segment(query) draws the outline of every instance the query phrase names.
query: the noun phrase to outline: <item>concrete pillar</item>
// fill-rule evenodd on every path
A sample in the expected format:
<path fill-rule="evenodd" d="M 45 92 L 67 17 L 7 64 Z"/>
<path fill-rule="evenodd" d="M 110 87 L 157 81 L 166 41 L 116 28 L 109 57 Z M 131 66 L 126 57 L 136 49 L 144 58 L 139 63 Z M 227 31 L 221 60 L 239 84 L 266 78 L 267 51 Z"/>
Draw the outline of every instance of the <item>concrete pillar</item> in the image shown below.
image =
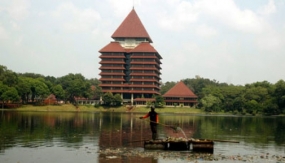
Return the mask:
<path fill-rule="evenodd" d="M 102 100 L 103 102 L 102 97 L 102 96 L 100 96 L 100 104 L 102 104 Z"/>
<path fill-rule="evenodd" d="M 133 105 L 133 92 L 131 95 L 131 105 Z"/>

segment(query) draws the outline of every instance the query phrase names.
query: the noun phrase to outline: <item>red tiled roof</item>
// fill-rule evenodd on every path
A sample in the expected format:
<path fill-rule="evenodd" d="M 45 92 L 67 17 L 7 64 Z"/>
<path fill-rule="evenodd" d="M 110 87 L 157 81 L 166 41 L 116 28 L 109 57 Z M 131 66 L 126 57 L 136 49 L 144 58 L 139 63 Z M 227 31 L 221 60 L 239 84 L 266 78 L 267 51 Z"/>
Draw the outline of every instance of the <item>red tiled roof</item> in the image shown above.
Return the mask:
<path fill-rule="evenodd" d="M 146 30 L 143 25 L 135 10 L 133 8 L 132 10 L 124 20 L 114 33 L 113 32 L 112 38 L 147 38 L 151 44 L 152 42 L 152 41 Z"/>
<path fill-rule="evenodd" d="M 181 81 L 179 82 L 167 92 L 162 96 L 164 97 L 198 97 Z"/>
<path fill-rule="evenodd" d="M 131 50 L 131 52 L 144 52 L 157 53 L 157 52 L 152 45 L 148 42 L 143 42 L 138 45 L 138 46 Z"/>
<path fill-rule="evenodd" d="M 104 47 L 98 52 L 102 52 L 100 53 L 104 52 L 124 52 L 122 53 L 126 52 L 124 48 L 118 43 L 120 42 L 112 42 L 110 43 Z"/>

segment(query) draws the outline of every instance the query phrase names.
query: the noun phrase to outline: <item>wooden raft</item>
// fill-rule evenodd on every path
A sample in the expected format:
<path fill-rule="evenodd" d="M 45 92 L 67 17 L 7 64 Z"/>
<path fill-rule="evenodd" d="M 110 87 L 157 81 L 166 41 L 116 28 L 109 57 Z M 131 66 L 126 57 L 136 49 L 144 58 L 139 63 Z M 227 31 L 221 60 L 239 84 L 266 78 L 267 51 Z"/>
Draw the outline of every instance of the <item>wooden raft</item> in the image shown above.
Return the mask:
<path fill-rule="evenodd" d="M 214 143 L 212 140 L 200 139 L 192 139 L 188 140 L 179 140 L 175 141 L 163 140 L 152 140 L 144 141 L 144 148 L 147 149 L 155 149 L 172 150 L 191 150 L 195 152 L 204 152 L 213 153 L 214 149 Z"/>

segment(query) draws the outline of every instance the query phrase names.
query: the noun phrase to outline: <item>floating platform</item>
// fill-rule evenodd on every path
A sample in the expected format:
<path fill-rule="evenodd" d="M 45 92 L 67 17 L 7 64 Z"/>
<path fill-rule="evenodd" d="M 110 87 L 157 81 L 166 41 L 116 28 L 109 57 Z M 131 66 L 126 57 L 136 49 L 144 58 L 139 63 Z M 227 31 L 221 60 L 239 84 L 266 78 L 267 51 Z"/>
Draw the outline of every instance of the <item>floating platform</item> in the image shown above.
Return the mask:
<path fill-rule="evenodd" d="M 173 150 L 191 150 L 195 152 L 202 152 L 213 153 L 214 149 L 214 143 L 212 140 L 200 139 L 178 140 L 171 140 L 167 139 L 165 140 L 150 140 L 144 141 L 144 148 L 147 149 L 154 149 Z"/>

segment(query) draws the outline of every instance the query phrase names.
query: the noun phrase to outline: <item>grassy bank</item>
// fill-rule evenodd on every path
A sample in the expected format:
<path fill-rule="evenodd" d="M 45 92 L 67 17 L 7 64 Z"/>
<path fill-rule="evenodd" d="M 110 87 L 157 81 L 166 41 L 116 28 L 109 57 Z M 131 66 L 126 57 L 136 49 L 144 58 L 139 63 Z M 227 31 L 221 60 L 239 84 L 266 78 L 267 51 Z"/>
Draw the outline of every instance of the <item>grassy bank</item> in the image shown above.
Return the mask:
<path fill-rule="evenodd" d="M 130 110 L 128 110 L 126 106 L 119 107 L 113 108 L 115 107 L 105 107 L 99 106 L 101 107 L 95 107 L 91 105 L 79 105 L 78 109 L 74 106 L 70 104 L 65 104 L 61 105 L 53 105 L 41 106 L 25 105 L 21 107 L 16 109 L 16 110 L 21 111 L 58 111 L 62 112 L 65 111 L 72 112 L 76 111 L 87 112 L 146 112 L 150 111 L 150 109 L 145 107 L 136 107 Z M 164 108 L 158 108 L 155 110 L 159 113 L 202 113 L 204 112 L 199 109 L 192 108 L 186 107 L 168 107 Z"/>

